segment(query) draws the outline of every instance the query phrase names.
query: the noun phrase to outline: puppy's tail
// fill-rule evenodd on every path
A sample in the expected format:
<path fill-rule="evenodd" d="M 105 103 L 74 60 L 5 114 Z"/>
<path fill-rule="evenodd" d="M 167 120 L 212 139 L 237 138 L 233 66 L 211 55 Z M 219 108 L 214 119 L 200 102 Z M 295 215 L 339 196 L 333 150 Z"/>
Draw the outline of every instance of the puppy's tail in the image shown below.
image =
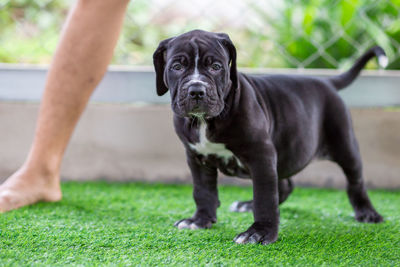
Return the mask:
<path fill-rule="evenodd" d="M 388 64 L 388 59 L 383 49 L 379 46 L 375 46 L 366 51 L 361 57 L 357 59 L 356 63 L 346 72 L 336 76 L 329 78 L 330 82 L 334 85 L 334 87 L 338 90 L 342 89 L 350 85 L 359 74 L 362 69 L 366 64 L 369 60 L 375 56 L 378 58 L 378 62 L 381 68 L 385 68 Z"/>

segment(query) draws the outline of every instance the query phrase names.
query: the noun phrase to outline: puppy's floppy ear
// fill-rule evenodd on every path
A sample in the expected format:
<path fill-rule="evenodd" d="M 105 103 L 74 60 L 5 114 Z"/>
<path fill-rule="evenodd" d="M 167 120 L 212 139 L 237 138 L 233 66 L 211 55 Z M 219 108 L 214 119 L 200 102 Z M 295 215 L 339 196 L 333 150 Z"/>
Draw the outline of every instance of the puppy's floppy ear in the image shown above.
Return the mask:
<path fill-rule="evenodd" d="M 156 82 L 157 94 L 160 96 L 164 95 L 168 90 L 163 78 L 166 61 L 165 61 L 167 46 L 169 42 L 170 42 L 172 38 L 170 38 L 160 42 L 160 43 L 153 55 L 153 62 L 156 74 Z"/>
<path fill-rule="evenodd" d="M 236 63 L 236 49 L 232 42 L 227 34 L 223 33 L 218 33 L 219 40 L 224 47 L 228 50 L 230 59 L 230 78 L 232 82 L 232 88 L 237 88 L 238 84 L 237 64 Z"/>

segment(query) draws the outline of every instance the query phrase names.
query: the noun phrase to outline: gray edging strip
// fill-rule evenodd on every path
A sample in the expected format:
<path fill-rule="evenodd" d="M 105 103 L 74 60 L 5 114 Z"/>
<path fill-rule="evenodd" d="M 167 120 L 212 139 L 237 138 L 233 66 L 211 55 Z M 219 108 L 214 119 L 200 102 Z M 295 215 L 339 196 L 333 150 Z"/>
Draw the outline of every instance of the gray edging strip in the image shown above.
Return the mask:
<path fill-rule="evenodd" d="M 166 103 L 170 101 L 168 94 L 162 97 L 158 97 L 155 92 L 155 76 L 152 67 L 131 67 L 111 66 L 92 97 L 91 102 L 112 103 L 151 103 L 155 104 Z M 400 105 L 400 71 L 364 71 L 361 77 L 348 88 L 340 93 L 348 105 L 354 107 L 375 107 L 396 106 Z M 20 65 L 0 64 L 0 101 L 11 101 L 36 102 L 40 100 L 43 91 L 47 67 L 45 66 L 30 66 Z M 340 72 L 331 70 L 305 69 L 240 69 L 244 72 L 253 74 L 268 73 L 293 74 L 320 76 L 328 76 L 336 74 Z"/>

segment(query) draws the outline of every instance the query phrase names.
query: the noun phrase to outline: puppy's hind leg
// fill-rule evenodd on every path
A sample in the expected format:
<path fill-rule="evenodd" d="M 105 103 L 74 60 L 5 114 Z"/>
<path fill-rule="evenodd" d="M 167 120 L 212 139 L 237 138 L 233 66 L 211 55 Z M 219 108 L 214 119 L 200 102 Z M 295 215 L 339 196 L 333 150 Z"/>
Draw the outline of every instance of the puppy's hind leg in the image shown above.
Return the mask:
<path fill-rule="evenodd" d="M 291 178 L 291 177 L 288 178 L 279 180 L 278 182 L 279 196 L 279 204 L 282 204 L 289 196 L 292 193 L 293 189 L 293 184 Z"/>
<path fill-rule="evenodd" d="M 347 193 L 351 204 L 355 212 L 355 216 L 356 220 L 360 222 L 373 223 L 378 223 L 383 221 L 382 216 L 376 211 L 371 202 L 369 198 L 364 184 L 364 180 L 362 174 L 362 164 L 360 158 L 360 156 L 357 152 L 357 156 L 353 156 L 355 157 L 347 163 L 343 160 L 338 160 L 337 162 L 342 168 L 346 176 L 348 184 L 347 187 Z"/>
<path fill-rule="evenodd" d="M 332 135 L 328 135 L 329 153 L 331 156 L 333 161 L 337 163 L 343 170 L 347 179 L 347 193 L 351 204 L 355 212 L 356 221 L 370 223 L 378 223 L 383 221 L 382 217 L 374 208 L 368 196 L 364 183 L 362 171 L 362 163 L 357 141 L 353 131 L 350 117 L 346 113 L 341 115 L 347 115 L 335 129 L 330 128 Z M 334 121 L 330 120 L 330 125 L 333 126 Z"/>
<path fill-rule="evenodd" d="M 293 189 L 293 185 L 290 177 L 286 179 L 278 180 L 279 200 L 279 204 L 283 203 L 289 196 L 292 193 Z M 232 203 L 230 207 L 230 211 L 235 212 L 252 212 L 253 208 L 253 202 L 254 201 L 251 200 L 247 201 L 236 201 Z"/>

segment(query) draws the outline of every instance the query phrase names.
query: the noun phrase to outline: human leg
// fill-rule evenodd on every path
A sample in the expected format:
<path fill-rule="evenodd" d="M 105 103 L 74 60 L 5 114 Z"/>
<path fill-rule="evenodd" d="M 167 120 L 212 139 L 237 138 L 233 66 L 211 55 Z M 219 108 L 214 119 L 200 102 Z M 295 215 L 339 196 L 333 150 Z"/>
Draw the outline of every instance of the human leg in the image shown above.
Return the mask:
<path fill-rule="evenodd" d="M 59 175 L 61 162 L 67 145 L 75 126 L 87 103 L 93 91 L 102 78 L 111 59 L 122 25 L 128 0 L 79 0 L 70 12 L 46 80 L 45 90 L 40 108 L 34 140 L 30 151 L 24 164 L 0 186 L 0 212 L 14 209 L 40 201 L 57 201 L 61 199 L 60 180 Z"/>

